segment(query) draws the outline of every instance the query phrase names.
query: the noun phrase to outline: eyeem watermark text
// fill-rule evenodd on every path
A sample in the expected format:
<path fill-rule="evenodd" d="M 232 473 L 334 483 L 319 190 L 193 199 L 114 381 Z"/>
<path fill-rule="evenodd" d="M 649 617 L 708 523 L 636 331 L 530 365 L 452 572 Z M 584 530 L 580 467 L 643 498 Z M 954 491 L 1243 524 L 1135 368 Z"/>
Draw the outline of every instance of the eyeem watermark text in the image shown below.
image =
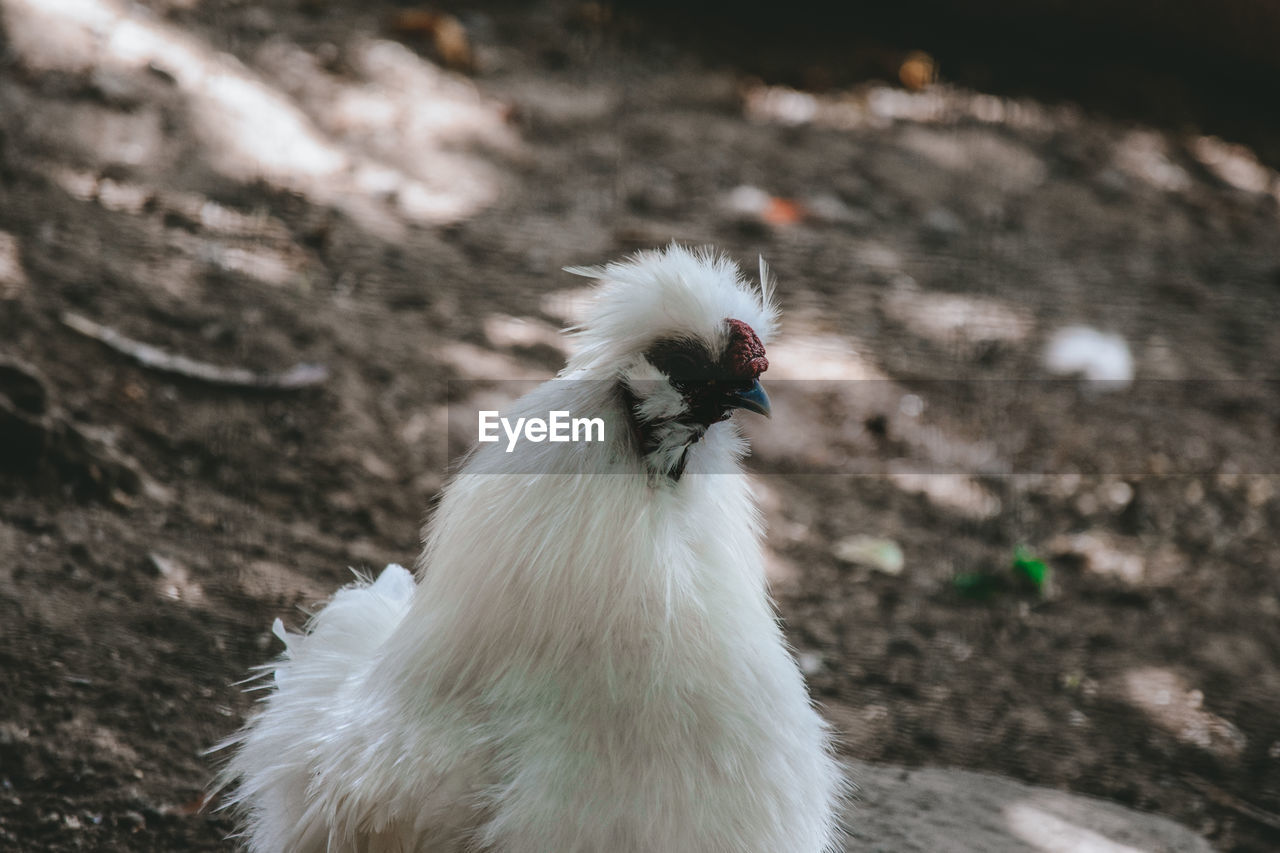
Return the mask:
<path fill-rule="evenodd" d="M 1136 380 L 1122 387 L 1106 380 L 1034 379 L 786 380 L 763 380 L 778 416 L 772 421 L 749 415 L 733 418 L 754 449 L 746 461 L 757 476 L 796 475 L 915 478 L 928 475 L 973 477 L 984 488 L 1002 478 L 1051 476 L 1125 478 L 1229 475 L 1280 477 L 1280 443 L 1276 439 L 1280 415 L 1280 379 Z M 476 444 L 494 452 L 479 473 L 526 474 L 553 471 L 613 474 L 628 452 L 631 424 L 613 379 L 520 380 L 449 380 L 446 428 L 429 433 L 440 438 L 441 459 Z M 734 473 L 740 469 L 735 456 L 718 468 L 694 468 L 695 473 Z M 711 432 L 733 431 L 734 423 L 712 425 Z M 616 441 L 617 453 L 593 453 Z M 1266 488 L 1280 489 L 1280 478 Z M 526 398 L 541 387 L 541 397 Z"/>
<path fill-rule="evenodd" d="M 478 414 L 478 441 L 482 443 L 495 443 L 500 441 L 499 428 L 507 440 L 506 452 L 511 453 L 521 438 L 534 443 L 540 443 L 544 441 L 557 442 L 604 441 L 604 418 L 574 418 L 569 411 L 558 410 L 549 412 L 547 419 L 519 417 L 513 423 L 495 410 L 481 410 Z"/>

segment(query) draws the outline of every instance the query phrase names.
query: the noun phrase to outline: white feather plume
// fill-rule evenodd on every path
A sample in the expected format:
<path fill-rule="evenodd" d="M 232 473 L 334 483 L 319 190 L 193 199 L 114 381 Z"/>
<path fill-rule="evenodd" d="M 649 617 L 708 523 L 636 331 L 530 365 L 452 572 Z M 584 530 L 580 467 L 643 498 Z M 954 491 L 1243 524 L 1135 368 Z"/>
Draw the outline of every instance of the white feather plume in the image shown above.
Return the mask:
<path fill-rule="evenodd" d="M 712 351 L 719 351 L 724 344 L 725 319 L 738 319 L 750 325 L 766 345 L 776 331 L 777 308 L 763 279 L 759 291 L 748 286 L 736 264 L 710 248 L 690 249 L 674 243 L 664 250 L 642 251 L 628 259 L 599 267 L 570 267 L 567 272 L 601 280 L 584 321 L 572 330 L 576 348 L 564 375 L 592 375 L 614 371 L 659 336 L 685 336 L 704 341 Z M 768 275 L 762 260 L 761 274 Z"/>

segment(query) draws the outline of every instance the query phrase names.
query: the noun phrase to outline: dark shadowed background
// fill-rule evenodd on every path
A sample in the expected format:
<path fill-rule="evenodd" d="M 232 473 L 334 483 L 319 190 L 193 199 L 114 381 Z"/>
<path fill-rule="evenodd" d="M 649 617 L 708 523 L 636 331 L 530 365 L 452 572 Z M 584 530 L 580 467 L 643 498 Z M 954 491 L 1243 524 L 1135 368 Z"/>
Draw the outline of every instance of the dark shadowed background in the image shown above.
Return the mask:
<path fill-rule="evenodd" d="M 463 382 L 472 403 L 501 398 L 502 380 L 549 378 L 561 365 L 583 282 L 559 271 L 673 241 L 720 246 L 752 272 L 761 253 L 778 275 L 784 331 L 769 353 L 776 418 L 752 428 L 773 585 L 789 635 L 848 756 L 868 761 L 975 769 L 1114 801 L 1182 821 L 1224 852 L 1280 849 L 1280 466 L 1280 375 L 1280 7 L 1268 2 L 919 2 L 914 4 L 489 2 L 431 7 L 342 0 L 0 0 L 0 848 L 27 850 L 224 850 L 231 823 L 202 796 L 217 760 L 204 754 L 252 709 L 236 682 L 279 650 L 268 629 L 276 615 L 295 627 L 350 571 L 415 559 L 419 524 L 471 434 L 450 426 L 450 383 Z M 1076 383 L 1075 373 L 1112 379 L 1106 389 Z"/>

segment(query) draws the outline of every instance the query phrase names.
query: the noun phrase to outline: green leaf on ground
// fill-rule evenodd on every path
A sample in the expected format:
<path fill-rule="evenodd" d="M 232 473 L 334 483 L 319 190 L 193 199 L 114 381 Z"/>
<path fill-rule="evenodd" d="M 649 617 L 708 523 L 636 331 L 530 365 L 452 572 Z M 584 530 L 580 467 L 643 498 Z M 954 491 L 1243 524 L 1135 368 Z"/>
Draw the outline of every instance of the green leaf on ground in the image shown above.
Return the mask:
<path fill-rule="evenodd" d="M 956 574 L 952 579 L 953 588 L 962 596 L 973 599 L 986 600 L 998 594 L 1032 587 L 1040 596 L 1047 593 L 1051 570 L 1044 561 L 1036 557 L 1029 547 L 1021 545 L 1014 550 L 1009 572 L 1005 568 L 989 569 Z"/>
<path fill-rule="evenodd" d="M 1033 552 L 1026 546 L 1018 546 L 1014 552 L 1012 568 L 1016 576 L 1028 582 L 1039 592 L 1043 593 L 1049 579 L 1050 571 L 1046 563 L 1035 556 Z"/>

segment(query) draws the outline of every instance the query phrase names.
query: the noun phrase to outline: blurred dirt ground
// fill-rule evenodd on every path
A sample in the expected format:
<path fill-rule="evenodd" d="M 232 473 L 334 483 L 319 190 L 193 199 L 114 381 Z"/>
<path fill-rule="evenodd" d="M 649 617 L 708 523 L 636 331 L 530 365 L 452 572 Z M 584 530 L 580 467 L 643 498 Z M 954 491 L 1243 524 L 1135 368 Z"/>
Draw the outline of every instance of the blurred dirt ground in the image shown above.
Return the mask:
<path fill-rule="evenodd" d="M 464 438 L 447 435 L 448 382 L 551 376 L 564 357 L 554 330 L 572 318 L 576 281 L 558 270 L 670 241 L 718 244 L 750 268 L 762 253 L 779 276 L 785 331 L 770 357 L 776 379 L 873 380 L 830 387 L 777 382 L 778 419 L 757 431 L 753 465 L 769 521 L 771 571 L 789 633 L 852 758 L 975 769 L 1104 798 L 1183 821 L 1224 851 L 1268 851 L 1280 846 L 1280 470 L 1277 460 L 1280 178 L 1245 147 L 1197 132 L 1156 129 L 1058 104 L 898 79 L 809 93 L 762 83 L 599 3 L 482 6 L 453 19 L 385 3 L 0 0 L 0 848 L 28 850 L 227 850 L 228 819 L 199 809 L 215 760 L 203 752 L 235 729 L 253 702 L 233 684 L 278 650 L 268 628 L 276 615 L 292 623 L 357 569 L 414 560 L 419 525 Z M 1101 397 L 1050 384 L 993 418 L 944 380 L 1044 379 L 1041 353 L 1055 329 L 1079 323 L 1122 335 L 1131 349 L 1139 384 Z M 302 363 L 324 366 L 329 378 L 314 386 L 280 389 L 216 383 L 147 367 L 74 329 L 77 317 L 195 362 L 276 375 Z M 981 599 L 960 594 L 955 577 L 1005 572 L 1019 544 L 1047 559 L 1053 575 L 1044 593 L 998 582 Z M 976 453 L 985 463 L 946 477 L 933 472 Z M 898 574 L 881 546 L 856 536 L 892 540 L 903 552 Z M 1175 388 L 1148 408 L 1140 388 Z"/>

